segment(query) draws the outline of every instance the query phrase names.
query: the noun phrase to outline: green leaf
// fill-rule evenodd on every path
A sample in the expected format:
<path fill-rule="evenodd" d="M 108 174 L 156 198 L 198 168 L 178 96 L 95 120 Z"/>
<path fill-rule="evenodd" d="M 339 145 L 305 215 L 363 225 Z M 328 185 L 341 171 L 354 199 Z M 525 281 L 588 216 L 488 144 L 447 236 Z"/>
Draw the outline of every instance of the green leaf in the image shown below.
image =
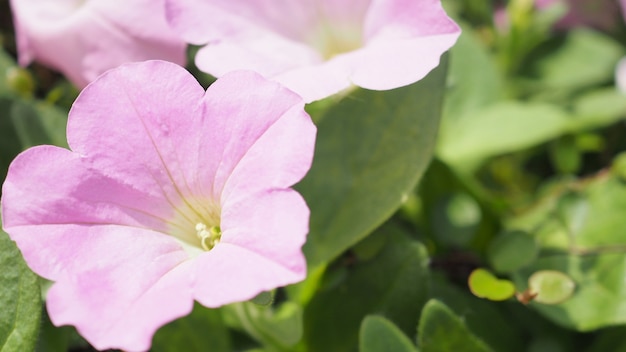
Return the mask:
<path fill-rule="evenodd" d="M 576 286 L 573 280 L 568 276 L 561 272 L 552 270 L 541 270 L 532 274 L 528 281 L 528 284 L 530 292 L 538 294 L 533 299 L 534 302 L 545 304 L 558 304 L 568 299 L 573 293 Z"/>
<path fill-rule="evenodd" d="M 152 351 L 157 352 L 161 351 L 165 352 L 170 351 L 213 351 L 217 352 L 221 351 L 228 352 L 232 351 L 229 333 L 222 321 L 220 310 L 206 308 L 196 303 L 190 315 L 174 321 L 160 328 L 155 335 L 153 340 Z"/>
<path fill-rule="evenodd" d="M 23 101 L 19 100 L 15 101 L 11 109 L 11 119 L 18 136 L 24 149 L 32 146 L 46 144 L 61 146 L 67 146 L 65 131 L 66 131 L 67 115 L 56 107 L 43 103 L 31 101 Z"/>
<path fill-rule="evenodd" d="M 619 168 L 614 168 L 612 172 L 606 172 L 583 182 L 571 182 L 562 186 L 560 192 L 552 192 L 527 214 L 515 219 L 516 226 L 524 226 L 529 233 L 533 234 L 542 248 L 542 255 L 536 262 L 514 274 L 513 278 L 520 289 L 527 285 L 527 280 L 534 272 L 542 270 L 553 270 L 561 272 L 570 277 L 576 285 L 576 289 L 572 296 L 562 303 L 555 305 L 532 304 L 534 308 L 562 326 L 581 331 L 589 331 L 607 326 L 626 323 L 626 283 L 623 278 L 626 277 L 626 233 L 622 229 L 626 228 L 626 218 L 621 210 L 626 208 L 626 184 L 616 172 Z"/>
<path fill-rule="evenodd" d="M 537 257 L 539 249 L 534 238 L 525 232 L 513 230 L 504 232 L 497 237 L 490 243 L 487 254 L 490 264 L 496 271 L 504 273 L 508 272 L 512 272 L 532 263 Z"/>
<path fill-rule="evenodd" d="M 530 303 L 535 309 L 555 322 L 565 327 L 582 331 L 590 331 L 607 326 L 626 323 L 626 318 L 623 313 L 626 309 L 626 290 L 623 279 L 626 275 L 626 254 L 606 254 L 598 256 L 583 256 L 560 254 L 539 259 L 531 268 L 520 272 L 515 281 L 521 286 L 526 278 L 536 271 L 551 270 L 562 272 L 568 275 L 576 285 L 576 289 L 572 296 L 559 304 L 551 305 Z"/>
<path fill-rule="evenodd" d="M 376 257 L 365 262 L 358 262 L 347 268 L 348 274 L 344 280 L 331 288 L 317 293 L 305 309 L 305 342 L 311 351 L 348 351 L 356 349 L 360 323 L 367 314 L 381 314 L 393 321 L 406 334 L 412 337 L 419 312 L 427 297 L 429 285 L 428 256 L 424 246 L 408 237 L 401 229 L 391 225 L 387 225 L 378 230 L 388 237 L 385 246 Z M 332 275 L 333 271 L 327 274 Z"/>
<path fill-rule="evenodd" d="M 365 318 L 361 325 L 359 340 L 359 352 L 417 352 L 416 348 L 408 337 L 390 321 L 382 316 L 370 315 Z"/>
<path fill-rule="evenodd" d="M 573 107 L 574 113 L 572 121 L 570 122 L 572 131 L 577 131 L 588 130 L 607 126 L 624 119 L 626 116 L 626 100 L 623 93 L 613 87 L 591 91 L 576 98 Z"/>
<path fill-rule="evenodd" d="M 41 295 L 38 276 L 33 273 L 26 265 L 14 242 L 4 232 L 0 231 L 0 280 L 0 352 L 33 351 L 36 345 L 42 311 Z"/>
<path fill-rule="evenodd" d="M 274 302 L 274 291 L 263 291 L 249 301 L 256 304 L 258 304 L 257 305 L 268 306 Z"/>
<path fill-rule="evenodd" d="M 9 98 L 0 96 L 0 182 L 4 182 L 10 163 L 15 157 L 22 150 L 20 141 L 17 136 L 11 118 L 10 120 L 11 108 L 13 104 L 13 100 Z"/>
<path fill-rule="evenodd" d="M 447 195 L 438 199 L 430 213 L 430 218 L 433 230 L 438 241 L 445 244 L 455 246 L 463 246 L 468 244 L 473 238 L 480 224 L 482 213 L 480 206 L 474 198 L 465 192 L 458 192 L 456 193 Z"/>
<path fill-rule="evenodd" d="M 334 258 L 365 237 L 386 220 L 396 211 L 414 188 L 431 159 L 440 117 L 441 104 L 445 87 L 446 59 L 424 79 L 409 86 L 388 91 L 370 91 L 359 89 L 328 109 L 318 126 L 318 136 L 313 165 L 307 176 L 297 187 L 305 198 L 311 210 L 310 231 L 304 250 L 311 268 Z"/>
<path fill-rule="evenodd" d="M 549 140 L 567 131 L 569 120 L 568 114 L 562 109 L 556 106 L 542 103 L 525 103 L 509 101 L 494 104 L 473 112 L 455 124 L 454 128 L 442 135 L 438 148 L 438 155 L 446 161 L 454 165 L 469 165 L 477 163 L 489 157 L 503 154 L 531 147 Z"/>
<path fill-rule="evenodd" d="M 593 344 L 584 352 L 604 352 L 608 351 L 615 352 L 626 352 L 626 339 L 623 337 L 626 336 L 626 327 L 622 327 L 608 328 L 610 329 L 603 330 L 593 342 Z"/>
<path fill-rule="evenodd" d="M 455 128 L 455 124 L 469 113 L 499 100 L 503 94 L 503 82 L 496 65 L 487 48 L 480 39 L 476 37 L 470 26 L 461 23 L 463 31 L 456 43 L 451 49 L 448 80 L 449 91 L 446 96 L 441 129 L 441 134 L 445 134 Z"/>
<path fill-rule="evenodd" d="M 11 71 L 16 69 L 17 65 L 14 59 L 2 48 L 0 51 L 0 96 L 5 97 L 15 96 L 16 94 L 12 85 L 10 82 L 10 77 Z"/>
<path fill-rule="evenodd" d="M 599 32 L 582 28 L 577 28 L 568 32 L 565 42 L 551 53 L 537 62 L 536 70 L 541 80 L 542 85 L 547 89 L 559 89 L 572 90 L 612 81 L 616 64 L 624 54 L 624 49 L 620 44 Z"/>
<path fill-rule="evenodd" d="M 499 279 L 486 270 L 478 268 L 474 270 L 470 275 L 468 281 L 471 292 L 478 297 L 488 299 L 494 301 L 502 301 L 511 298 L 515 293 L 515 286 L 511 281 L 507 280 Z"/>
<path fill-rule="evenodd" d="M 575 137 L 570 135 L 567 135 L 557 139 L 550 144 L 549 155 L 554 167 L 559 173 L 566 174 L 573 174 L 579 171 L 582 163 L 582 156 Z"/>
<path fill-rule="evenodd" d="M 418 329 L 418 346 L 422 352 L 456 352 L 460 351 L 469 352 L 483 352 L 492 351 L 484 342 L 471 333 L 461 318 L 455 315 L 454 312 L 443 303 L 435 299 L 431 299 L 425 305 L 420 318 Z"/>
<path fill-rule="evenodd" d="M 297 342 L 301 340 L 303 332 L 303 314 L 301 306 L 288 300 L 277 307 L 260 306 L 251 302 L 245 302 L 237 303 L 224 307 L 225 312 L 229 315 L 229 320 L 234 326 L 247 332 L 248 334 L 271 350 L 290 350 Z"/>
<path fill-rule="evenodd" d="M 453 284 L 440 276 L 433 275 L 431 297 L 435 297 L 455 312 L 462 315 L 462 320 L 471 333 L 483 341 L 495 351 L 518 352 L 527 351 L 524 347 L 528 338 L 527 333 L 522 327 L 527 328 L 528 324 L 520 325 L 518 320 L 511 316 L 513 308 L 517 308 L 524 313 L 528 313 L 528 309 L 513 301 L 496 303 L 478 298 L 470 293 L 465 289 L 461 289 L 459 285 Z M 537 326 L 538 322 L 534 321 L 532 326 Z M 541 321 L 546 325 L 553 326 L 547 322 Z M 543 325 L 538 327 L 543 329 Z"/>

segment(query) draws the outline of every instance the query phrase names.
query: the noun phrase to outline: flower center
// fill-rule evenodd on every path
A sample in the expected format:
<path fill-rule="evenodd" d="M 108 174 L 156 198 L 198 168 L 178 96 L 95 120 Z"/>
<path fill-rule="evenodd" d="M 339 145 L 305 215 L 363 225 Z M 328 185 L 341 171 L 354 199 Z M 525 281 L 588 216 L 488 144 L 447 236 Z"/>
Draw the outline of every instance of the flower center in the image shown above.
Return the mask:
<path fill-rule="evenodd" d="M 325 21 L 321 21 L 312 32 L 307 41 L 311 45 L 316 48 L 323 58 L 327 60 L 337 55 L 355 50 L 362 46 L 362 32 L 359 26 L 348 24 L 335 23 L 331 24 Z"/>
<path fill-rule="evenodd" d="M 172 236 L 177 238 L 183 244 L 185 248 L 197 254 L 201 251 L 210 251 L 220 242 L 222 233 L 220 226 L 220 209 L 218 205 L 210 199 L 186 197 L 178 204 L 174 208 L 173 216 L 167 222 L 168 224 L 167 233 Z"/>
<path fill-rule="evenodd" d="M 221 237 L 221 230 L 219 226 L 213 226 L 207 229 L 207 227 L 203 222 L 198 222 L 195 227 L 197 236 L 200 241 L 201 247 L 206 251 L 211 250 L 220 241 Z"/>

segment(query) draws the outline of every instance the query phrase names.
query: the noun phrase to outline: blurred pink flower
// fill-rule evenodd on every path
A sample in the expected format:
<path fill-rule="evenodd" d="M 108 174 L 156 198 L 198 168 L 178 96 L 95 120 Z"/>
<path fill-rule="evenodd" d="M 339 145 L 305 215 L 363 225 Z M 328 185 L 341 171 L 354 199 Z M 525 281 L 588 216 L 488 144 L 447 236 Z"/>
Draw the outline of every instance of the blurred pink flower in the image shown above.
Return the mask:
<path fill-rule="evenodd" d="M 599 29 L 605 31 L 611 31 L 615 29 L 619 21 L 619 16 L 615 16 L 618 11 L 616 0 L 535 0 L 536 7 L 540 10 L 544 10 L 556 4 L 565 4 L 568 9 L 564 17 L 556 23 L 555 28 L 561 30 L 566 30 L 577 27 L 590 27 Z"/>
<path fill-rule="evenodd" d="M 626 94 L 626 57 L 624 57 L 617 63 L 615 71 L 615 83 L 618 90 L 623 93 Z"/>
<path fill-rule="evenodd" d="M 285 85 L 303 96 L 307 102 L 324 98 L 347 88 L 352 84 L 372 90 L 387 90 L 411 84 L 421 79 L 438 65 L 440 56 L 454 44 L 461 30 L 445 13 L 439 0 L 328 0 L 302 1 L 280 0 L 166 0 L 166 15 L 171 25 L 190 43 L 204 46 L 196 55 L 196 64 L 202 70 L 218 77 L 237 69 L 251 69 Z"/>
<path fill-rule="evenodd" d="M 54 282 L 46 297 L 49 313 L 54 325 L 75 325 L 80 333 L 98 349 L 147 350 L 156 328 L 191 311 L 194 299 L 209 308 L 252 298 L 262 291 L 303 280 L 307 266 L 301 249 L 308 231 L 309 210 L 301 196 L 290 187 L 304 176 L 311 164 L 316 130 L 303 108 L 305 103 L 296 94 L 251 72 L 233 72 L 222 77 L 205 92 L 192 76 L 179 66 L 161 60 L 124 65 L 106 73 L 84 89 L 70 111 L 67 135 L 71 150 L 50 146 L 38 146 L 25 151 L 13 161 L 3 187 L 2 210 L 4 229 L 17 244 L 29 266 L 39 275 Z"/>
<path fill-rule="evenodd" d="M 615 71 L 615 83 L 618 90 L 626 95 L 626 56 L 617 63 Z M 626 0 L 620 0 L 619 4 L 621 9 L 622 17 L 623 20 L 626 21 Z"/>
<path fill-rule="evenodd" d="M 63 73 L 75 84 L 81 88 L 105 71 L 127 62 L 160 59 L 177 63 L 181 65 L 185 63 L 186 44 L 174 34 L 165 21 L 164 8 L 164 0 L 131 0 L 123 2 L 103 0 L 10 0 L 15 25 L 19 59 L 21 65 L 25 66 L 36 60 Z"/>

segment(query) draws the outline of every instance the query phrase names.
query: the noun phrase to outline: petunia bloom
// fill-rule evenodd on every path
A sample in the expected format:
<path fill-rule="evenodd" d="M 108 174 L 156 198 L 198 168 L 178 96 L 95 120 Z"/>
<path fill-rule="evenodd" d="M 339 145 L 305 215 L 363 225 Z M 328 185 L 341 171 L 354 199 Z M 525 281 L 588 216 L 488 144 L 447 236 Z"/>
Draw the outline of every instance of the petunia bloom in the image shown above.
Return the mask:
<path fill-rule="evenodd" d="M 459 27 L 444 13 L 439 0 L 326 0 L 304 1 L 276 0 L 166 0 L 166 15 L 173 28 L 190 43 L 205 46 L 196 54 L 196 64 L 201 70 L 219 77 L 232 70 L 251 69 L 285 85 L 303 96 L 307 102 L 324 98 L 354 85 L 373 90 L 388 90 L 417 82 L 438 65 L 440 56 L 454 44 L 460 33 Z"/>
<path fill-rule="evenodd" d="M 148 350 L 154 332 L 163 324 L 190 313 L 194 300 L 209 308 L 251 298 L 263 291 L 302 280 L 306 274 L 306 264 L 301 249 L 308 231 L 309 209 L 300 195 L 290 187 L 310 169 L 316 131 L 298 95 L 252 72 L 233 72 L 219 79 L 205 92 L 190 74 L 175 64 L 161 61 L 149 61 L 123 65 L 104 74 L 83 90 L 70 111 L 67 132 L 70 150 L 52 146 L 38 146 L 23 152 L 11 164 L 2 192 L 3 228 L 17 244 L 30 268 L 39 275 L 54 282 L 47 295 L 47 309 L 54 325 L 75 325 L 82 336 L 99 349 L 116 348 L 133 351 Z"/>
<path fill-rule="evenodd" d="M 166 22 L 164 11 L 164 0 L 131 0 L 123 2 L 104 0 L 10 0 L 15 26 L 19 63 L 25 66 L 36 60 L 63 73 L 76 85 L 81 88 L 105 71 L 127 62 L 155 59 L 167 60 L 182 65 L 186 62 L 185 56 L 186 44 L 171 29 Z"/>

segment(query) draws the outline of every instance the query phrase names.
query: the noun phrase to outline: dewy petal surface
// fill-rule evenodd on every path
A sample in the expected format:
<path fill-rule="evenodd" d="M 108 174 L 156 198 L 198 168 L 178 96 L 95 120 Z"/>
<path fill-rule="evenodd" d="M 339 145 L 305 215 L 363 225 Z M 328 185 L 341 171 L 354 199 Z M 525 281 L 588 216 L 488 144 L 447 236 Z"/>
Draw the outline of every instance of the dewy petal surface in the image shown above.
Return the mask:
<path fill-rule="evenodd" d="M 123 2 L 100 0 L 12 0 L 11 4 L 16 30 L 16 38 L 20 64 L 26 65 L 35 60 L 60 71 L 79 87 L 83 87 L 105 71 L 127 62 L 140 61 L 151 59 L 159 59 L 185 64 L 185 43 L 173 33 L 165 21 L 164 10 L 164 0 L 131 0 Z"/>
<path fill-rule="evenodd" d="M 2 212 L 4 229 L 18 245 L 30 267 L 38 274 L 55 282 L 48 294 L 48 308 L 52 320 L 56 325 L 71 324 L 98 349 L 117 348 L 132 351 L 148 350 L 153 334 L 160 326 L 189 312 L 195 300 L 212 307 L 251 298 L 262 291 L 301 280 L 307 271 L 301 249 L 307 235 L 309 211 L 301 197 L 289 187 L 302 178 L 311 164 L 316 129 L 303 109 L 305 103 L 294 93 L 251 72 L 233 72 L 222 77 L 205 92 L 190 74 L 176 65 L 161 60 L 125 65 L 108 72 L 86 87 L 71 109 L 68 124 L 68 142 L 72 150 L 49 146 L 34 147 L 20 154 L 12 163 L 3 187 Z M 207 252 L 200 245 L 196 228 L 199 223 L 221 227 L 221 241 Z"/>
<path fill-rule="evenodd" d="M 282 83 L 302 96 L 308 102 L 319 100 L 347 88 L 352 84 L 375 90 L 387 90 L 410 84 L 422 78 L 439 63 L 440 56 L 454 44 L 460 33 L 459 27 L 445 14 L 439 0 L 353 0 L 349 1 L 323 0 L 300 2 L 291 1 L 197 0 L 166 0 L 166 14 L 171 25 L 184 38 L 191 43 L 203 45 L 196 57 L 196 64 L 202 70 L 218 77 L 232 70 L 245 68 L 255 70 L 267 77 Z"/>

